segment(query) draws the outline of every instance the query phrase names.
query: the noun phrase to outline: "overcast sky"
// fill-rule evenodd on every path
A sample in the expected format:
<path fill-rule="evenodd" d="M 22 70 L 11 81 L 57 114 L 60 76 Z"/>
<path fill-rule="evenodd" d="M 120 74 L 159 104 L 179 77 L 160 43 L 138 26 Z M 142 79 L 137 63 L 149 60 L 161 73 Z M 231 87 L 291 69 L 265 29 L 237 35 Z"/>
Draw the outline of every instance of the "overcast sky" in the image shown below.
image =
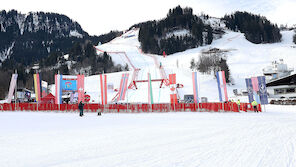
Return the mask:
<path fill-rule="evenodd" d="M 53 12 L 67 15 L 69 17 L 73 20 L 78 22 L 82 27 L 86 31 L 91 35 L 100 35 L 108 32 L 112 30 L 124 30 L 137 23 L 155 19 L 157 20 L 165 17 L 169 9 L 181 4 L 181 7 L 189 7 L 193 8 L 193 14 L 199 14 L 202 12 L 211 16 L 220 17 L 224 16 L 227 13 L 231 13 L 238 10 L 241 11 L 247 11 L 265 16 L 274 23 L 292 25 L 296 24 L 296 0 L 92 0 L 49 0 L 45 1 L 41 0 L 7 0 L 0 3 L 0 10 L 7 10 L 15 9 L 22 13 L 27 13 L 31 11 L 36 12 L 36 11 Z"/>

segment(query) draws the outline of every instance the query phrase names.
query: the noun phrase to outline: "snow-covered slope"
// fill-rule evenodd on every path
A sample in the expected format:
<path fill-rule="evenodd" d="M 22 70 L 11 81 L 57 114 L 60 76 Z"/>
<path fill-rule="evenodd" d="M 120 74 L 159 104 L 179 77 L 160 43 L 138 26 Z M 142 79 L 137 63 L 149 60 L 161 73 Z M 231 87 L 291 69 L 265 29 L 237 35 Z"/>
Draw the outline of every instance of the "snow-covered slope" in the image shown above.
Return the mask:
<path fill-rule="evenodd" d="M 239 167 L 296 167 L 296 142 L 295 138 L 296 130 L 296 117 L 295 106 L 282 106 L 266 105 L 267 112 L 259 113 L 216 113 L 206 112 L 202 113 L 196 112 L 123 114 L 103 114 L 100 118 L 94 113 L 85 113 L 85 117 L 79 117 L 78 113 L 30 112 L 0 112 L 0 162 L 1 166 L 18 167 L 38 167 L 42 166 L 57 167 L 87 166 L 108 167 L 211 167 L 228 167 L 232 166 Z"/>
<path fill-rule="evenodd" d="M 140 69 L 137 80 L 147 80 L 147 72 L 151 73 L 152 79 L 161 79 L 159 65 L 160 61 L 167 75 L 173 73 L 177 73 L 177 83 L 183 84 L 185 87 L 178 90 L 181 100 L 185 94 L 192 94 L 192 82 L 190 66 L 190 62 L 193 58 L 197 61 L 202 51 L 214 48 L 229 50 L 227 54 L 227 58 L 233 80 L 236 85 L 228 85 L 228 93 L 231 98 L 233 95 L 233 89 L 245 89 L 245 82 L 243 78 L 262 75 L 262 69 L 273 61 L 282 58 L 288 63 L 288 66 L 296 69 L 296 50 L 295 45 L 292 41 L 293 31 L 281 31 L 283 37 L 281 43 L 267 44 L 255 44 L 251 43 L 245 39 L 244 34 L 237 32 L 227 31 L 219 40 L 214 40 L 212 44 L 205 46 L 170 55 L 165 58 L 159 55 L 145 54 L 141 52 L 138 40 L 138 29 L 133 29 L 118 37 L 108 43 L 97 46 L 98 49 L 109 52 L 112 58 L 115 63 L 124 65 L 128 63 L 130 70 L 129 84 L 131 82 L 131 78 L 133 71 L 133 66 Z M 198 78 L 199 86 L 199 97 L 207 97 L 209 101 L 218 101 L 218 94 L 216 81 L 213 75 L 207 75 L 199 74 Z M 131 102 L 148 102 L 148 83 L 137 83 L 138 90 L 129 89 L 127 95 L 126 101 Z M 86 92 L 90 94 L 93 101 L 98 103 L 100 98 L 99 89 L 99 76 L 86 77 Z M 159 88 L 161 82 L 152 82 L 154 103 L 169 102 L 169 97 L 170 91 L 168 87 Z M 108 74 L 108 82 L 114 84 L 114 88 L 119 88 L 120 81 L 122 72 L 116 73 Z M 108 95 L 108 102 L 116 95 L 116 91 Z"/>

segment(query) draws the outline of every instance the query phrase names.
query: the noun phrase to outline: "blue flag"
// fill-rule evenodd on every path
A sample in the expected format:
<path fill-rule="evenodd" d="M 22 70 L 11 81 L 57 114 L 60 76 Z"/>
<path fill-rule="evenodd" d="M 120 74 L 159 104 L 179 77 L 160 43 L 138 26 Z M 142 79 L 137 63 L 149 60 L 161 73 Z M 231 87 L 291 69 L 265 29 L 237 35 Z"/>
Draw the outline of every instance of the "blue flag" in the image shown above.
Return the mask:
<path fill-rule="evenodd" d="M 246 81 L 246 85 L 248 93 L 249 103 L 252 103 L 254 101 L 253 94 L 253 88 L 251 78 L 246 78 L 245 81 Z"/>
<path fill-rule="evenodd" d="M 260 76 L 258 77 L 259 93 L 261 104 L 268 104 L 268 98 L 266 84 L 265 80 L 265 76 Z"/>

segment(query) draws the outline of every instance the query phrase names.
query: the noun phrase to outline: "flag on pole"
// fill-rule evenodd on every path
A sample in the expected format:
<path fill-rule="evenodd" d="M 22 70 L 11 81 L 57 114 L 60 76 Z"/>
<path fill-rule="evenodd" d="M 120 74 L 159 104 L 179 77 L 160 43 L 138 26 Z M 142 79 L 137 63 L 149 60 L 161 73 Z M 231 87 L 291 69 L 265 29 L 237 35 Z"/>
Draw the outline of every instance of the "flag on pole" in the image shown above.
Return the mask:
<path fill-rule="evenodd" d="M 125 94 L 127 89 L 127 84 L 129 76 L 129 75 L 127 72 L 126 74 L 122 74 L 121 83 L 120 81 L 119 95 L 117 99 L 117 101 L 122 100 L 126 99 L 125 98 Z"/>
<path fill-rule="evenodd" d="M 255 99 L 258 104 L 261 104 L 260 98 L 258 93 L 259 93 L 258 78 L 256 77 L 251 77 L 251 79 L 253 90 L 253 94 Z"/>
<path fill-rule="evenodd" d="M 83 103 L 84 101 L 84 75 L 77 75 L 77 83 L 78 97 L 78 102 L 82 101 Z"/>
<path fill-rule="evenodd" d="M 228 101 L 228 97 L 227 92 L 226 83 L 225 72 L 223 71 L 218 71 L 217 73 L 216 71 L 217 81 L 218 86 L 219 98 L 220 102 L 227 101 Z"/>
<path fill-rule="evenodd" d="M 107 104 L 107 75 L 100 75 L 100 80 L 101 96 L 101 102 L 103 105 Z"/>
<path fill-rule="evenodd" d="M 169 84 L 171 92 L 170 94 L 170 98 L 171 104 L 176 104 L 178 103 L 177 96 L 177 92 L 176 87 L 177 89 L 176 80 L 176 74 L 169 74 Z"/>
<path fill-rule="evenodd" d="M 176 74 L 169 74 L 169 84 L 176 84 Z"/>
<path fill-rule="evenodd" d="M 192 76 L 193 86 L 194 102 L 194 103 L 198 104 L 196 103 L 199 103 L 198 90 L 197 76 L 197 72 L 192 72 Z"/>
<path fill-rule="evenodd" d="M 11 103 L 11 100 L 13 96 L 14 90 L 16 86 L 18 74 L 12 74 L 12 76 L 10 84 L 8 96 L 7 103 Z"/>
<path fill-rule="evenodd" d="M 35 74 L 34 75 L 34 82 L 35 94 L 36 100 L 37 102 L 41 101 L 41 88 L 40 90 L 41 87 L 39 73 Z"/>
<path fill-rule="evenodd" d="M 61 84 L 62 76 L 63 75 L 57 74 L 55 76 L 55 104 L 61 104 L 62 102 L 62 88 Z"/>
<path fill-rule="evenodd" d="M 149 72 L 148 74 L 148 102 L 149 104 L 153 104 L 153 94 L 152 89 L 151 76 Z"/>
<path fill-rule="evenodd" d="M 253 95 L 255 100 L 258 104 L 262 104 L 261 103 L 260 97 L 257 92 L 253 90 Z"/>
<path fill-rule="evenodd" d="M 256 77 L 251 77 L 252 86 L 254 91 L 257 92 L 259 91 L 258 84 L 258 78 Z"/>
<path fill-rule="evenodd" d="M 43 97 L 47 96 L 48 92 L 47 90 L 48 86 L 48 83 L 46 81 L 42 81 L 40 77 L 41 83 L 41 90 L 42 94 L 41 92 L 41 97 Z"/>
<path fill-rule="evenodd" d="M 41 101 L 41 98 L 46 96 L 47 95 L 43 96 L 44 95 L 43 93 L 43 89 L 42 85 L 43 87 L 42 82 L 42 77 L 41 73 L 38 73 L 39 77 L 39 84 L 40 92 L 40 96 L 39 101 Z"/>
<path fill-rule="evenodd" d="M 258 80 L 259 93 L 261 104 L 268 104 L 268 100 L 267 91 L 266 87 L 265 76 L 260 76 L 256 77 L 258 78 Z"/>
<path fill-rule="evenodd" d="M 252 82 L 251 78 L 246 78 L 245 81 L 246 81 L 246 85 L 248 93 L 249 104 L 250 102 L 251 104 L 254 100 L 253 95 L 253 89 Z"/>
<path fill-rule="evenodd" d="M 255 99 L 257 103 L 262 104 L 268 104 L 268 99 L 266 85 L 265 80 L 265 76 L 257 76 L 259 77 L 246 78 L 246 83 L 248 92 L 249 102 L 250 103 Z"/>

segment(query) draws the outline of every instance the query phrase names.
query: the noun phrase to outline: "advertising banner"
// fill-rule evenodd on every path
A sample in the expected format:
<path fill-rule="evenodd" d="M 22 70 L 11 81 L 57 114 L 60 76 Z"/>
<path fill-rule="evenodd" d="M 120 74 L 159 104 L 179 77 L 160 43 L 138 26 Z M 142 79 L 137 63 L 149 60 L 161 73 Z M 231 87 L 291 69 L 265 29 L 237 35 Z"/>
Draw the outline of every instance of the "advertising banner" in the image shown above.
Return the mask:
<path fill-rule="evenodd" d="M 67 91 L 77 91 L 77 80 L 67 80 L 63 79 L 62 78 L 61 83 L 62 90 Z"/>

